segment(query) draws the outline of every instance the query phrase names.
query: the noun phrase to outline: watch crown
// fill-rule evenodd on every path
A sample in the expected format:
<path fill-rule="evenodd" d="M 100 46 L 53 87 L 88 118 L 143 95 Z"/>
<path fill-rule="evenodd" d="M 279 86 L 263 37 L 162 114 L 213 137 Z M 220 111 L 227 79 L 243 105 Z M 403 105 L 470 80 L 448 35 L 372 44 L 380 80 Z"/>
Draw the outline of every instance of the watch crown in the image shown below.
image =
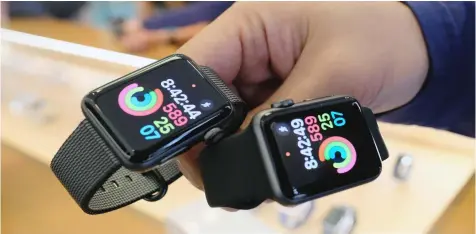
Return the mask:
<path fill-rule="evenodd" d="M 205 144 L 210 145 L 208 144 L 213 144 L 221 140 L 224 136 L 225 135 L 222 129 L 217 127 L 218 128 L 213 128 L 206 133 L 204 137 L 204 140 Z"/>
<path fill-rule="evenodd" d="M 286 100 L 282 100 L 278 102 L 273 103 L 271 106 L 271 108 L 283 108 L 288 107 L 294 105 L 294 101 L 291 99 L 284 99 Z"/>

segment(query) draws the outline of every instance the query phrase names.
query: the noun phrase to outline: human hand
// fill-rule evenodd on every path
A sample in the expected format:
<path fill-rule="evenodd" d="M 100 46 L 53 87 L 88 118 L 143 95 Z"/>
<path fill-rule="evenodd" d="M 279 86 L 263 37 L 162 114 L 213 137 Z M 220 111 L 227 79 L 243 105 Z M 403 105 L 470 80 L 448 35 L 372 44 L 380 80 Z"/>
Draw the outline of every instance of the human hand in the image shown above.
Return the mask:
<path fill-rule="evenodd" d="M 130 20 L 125 22 L 121 25 L 122 31 L 120 35 L 119 34 L 119 39 L 120 43 L 124 46 L 126 50 L 134 52 L 141 51 L 148 47 L 151 40 L 151 36 L 149 32 L 142 26 L 142 21 L 138 20 Z"/>
<path fill-rule="evenodd" d="M 142 24 L 137 21 L 129 21 L 124 24 L 123 29 L 123 33 L 120 38 L 121 44 L 129 51 L 137 52 L 142 51 L 155 44 L 171 44 L 169 43 L 183 44 L 185 43 L 199 32 L 206 26 L 208 25 L 208 22 L 200 22 L 193 24 L 169 30 L 170 29 L 162 29 L 148 30 L 142 27 Z"/>
<path fill-rule="evenodd" d="M 297 101 L 305 99 L 340 94 L 353 96 L 376 113 L 390 110 L 406 104 L 417 94 L 425 79 L 428 68 L 428 61 L 425 43 L 418 24 L 410 9 L 398 2 L 268 2 L 240 2 L 235 4 L 221 16 L 177 51 L 189 56 L 199 64 L 212 67 L 227 84 L 234 87 L 245 101 L 253 108 L 244 124 L 245 126 L 255 113 L 270 106 L 275 101 L 290 98 Z M 203 146 L 200 145 L 179 157 L 180 167 L 185 177 L 198 188 L 203 189 L 199 168 L 196 161 L 199 151 Z"/>

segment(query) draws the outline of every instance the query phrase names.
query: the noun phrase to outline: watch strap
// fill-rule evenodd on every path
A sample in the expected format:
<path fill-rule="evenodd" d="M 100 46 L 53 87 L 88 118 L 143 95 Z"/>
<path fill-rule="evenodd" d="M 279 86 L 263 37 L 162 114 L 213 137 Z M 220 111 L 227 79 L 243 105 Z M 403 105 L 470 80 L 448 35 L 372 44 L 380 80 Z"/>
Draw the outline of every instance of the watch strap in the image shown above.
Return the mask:
<path fill-rule="evenodd" d="M 232 91 L 219 77 L 214 70 L 206 66 L 199 66 L 201 71 L 203 72 L 205 76 L 218 90 L 222 92 L 225 96 L 232 104 L 239 103 L 244 103 L 241 98 Z"/>
<path fill-rule="evenodd" d="M 268 179 L 263 161 L 260 155 L 260 151 L 253 128 L 249 127 L 245 130 L 222 140 L 217 144 L 207 146 L 200 154 L 199 161 L 206 197 L 210 207 L 227 207 L 237 209 L 251 209 L 256 207 L 272 195 Z"/>
<path fill-rule="evenodd" d="M 161 166 L 157 170 L 158 173 L 150 172 L 144 174 L 131 171 L 123 167 L 119 161 L 93 127 L 87 120 L 83 120 L 60 148 L 51 163 L 51 169 L 66 189 L 82 209 L 89 214 L 98 214 L 108 212 L 123 207 L 136 201 L 151 196 L 152 194 L 159 193 L 165 194 L 168 184 L 179 178 L 181 174 L 175 161 L 171 161 Z"/>
<path fill-rule="evenodd" d="M 248 111 L 247 104 L 234 92 L 221 80 L 214 70 L 206 66 L 199 66 L 201 71 L 205 76 L 225 97 L 231 104 L 233 106 L 234 110 L 228 121 L 221 126 L 221 130 L 223 131 L 224 135 L 229 135 L 235 133 L 239 129 L 245 118 Z"/>
<path fill-rule="evenodd" d="M 362 107 L 362 112 L 365 119 L 374 139 L 378 149 L 381 160 L 382 161 L 386 160 L 389 156 L 389 153 L 385 144 L 382 136 L 379 130 L 378 124 L 376 118 L 370 108 Z"/>

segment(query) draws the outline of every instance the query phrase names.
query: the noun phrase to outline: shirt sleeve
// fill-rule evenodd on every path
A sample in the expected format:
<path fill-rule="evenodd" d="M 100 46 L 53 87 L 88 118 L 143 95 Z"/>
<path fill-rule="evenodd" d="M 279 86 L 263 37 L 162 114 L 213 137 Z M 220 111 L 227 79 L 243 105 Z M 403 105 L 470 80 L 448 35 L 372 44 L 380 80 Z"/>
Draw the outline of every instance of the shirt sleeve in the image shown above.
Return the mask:
<path fill-rule="evenodd" d="M 212 21 L 216 18 L 232 5 L 235 2 L 225 1 L 211 1 L 209 2 L 194 2 L 187 5 L 183 7 L 163 12 L 144 21 L 143 24 L 145 28 L 150 29 L 170 28 L 179 27 L 185 26 L 201 22 L 208 22 Z"/>
<path fill-rule="evenodd" d="M 406 2 L 417 18 L 426 42 L 430 64 L 427 78 L 422 88 L 413 100 L 404 106 L 386 113 L 379 115 L 379 120 L 396 123 L 421 125 L 450 131 L 471 137 L 475 137 L 475 12 L 475 2 L 416 2 Z"/>

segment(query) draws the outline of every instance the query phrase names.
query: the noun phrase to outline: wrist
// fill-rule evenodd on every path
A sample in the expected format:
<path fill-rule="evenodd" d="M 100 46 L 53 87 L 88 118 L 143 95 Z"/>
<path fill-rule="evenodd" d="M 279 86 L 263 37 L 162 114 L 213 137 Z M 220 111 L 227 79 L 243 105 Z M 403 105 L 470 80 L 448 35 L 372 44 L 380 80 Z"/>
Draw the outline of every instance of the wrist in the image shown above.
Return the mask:
<path fill-rule="evenodd" d="M 389 41 L 385 43 L 388 48 L 382 52 L 384 52 L 383 56 L 387 56 L 391 59 L 384 59 L 388 62 L 382 65 L 386 78 L 385 86 L 379 94 L 380 105 L 374 110 L 378 112 L 389 111 L 405 105 L 413 100 L 421 90 L 426 79 L 429 69 L 429 61 L 426 43 L 419 23 L 411 10 L 406 5 L 399 2 L 389 3 L 387 9 L 388 14 L 387 19 L 382 21 L 387 23 L 381 26 L 388 28 L 386 37 L 380 38 Z"/>

